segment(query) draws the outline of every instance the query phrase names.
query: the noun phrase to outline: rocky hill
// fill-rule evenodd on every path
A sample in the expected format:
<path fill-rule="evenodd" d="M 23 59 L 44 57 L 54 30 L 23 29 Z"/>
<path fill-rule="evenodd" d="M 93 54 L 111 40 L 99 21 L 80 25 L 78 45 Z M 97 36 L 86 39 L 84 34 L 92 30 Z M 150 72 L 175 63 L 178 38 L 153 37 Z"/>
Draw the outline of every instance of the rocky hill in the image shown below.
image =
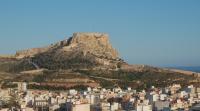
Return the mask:
<path fill-rule="evenodd" d="M 19 59 L 29 59 L 29 62 L 37 64 L 37 66 L 41 68 L 53 69 L 62 68 L 60 69 L 73 68 L 89 68 L 87 67 L 93 68 L 97 68 L 98 66 L 105 67 L 109 66 L 109 68 L 116 68 L 118 63 L 121 62 L 119 58 L 118 52 L 113 48 L 109 42 L 109 39 L 108 34 L 100 33 L 74 33 L 73 36 L 66 40 L 61 41 L 55 44 L 53 44 L 47 47 L 41 48 L 35 48 L 16 52 L 16 58 Z"/>
<path fill-rule="evenodd" d="M 118 52 L 114 49 L 112 47 L 110 43 L 109 42 L 109 38 L 108 34 L 100 33 L 74 33 L 73 36 L 66 40 L 64 40 L 50 46 L 45 47 L 41 48 L 35 48 L 26 50 L 18 51 L 16 53 L 16 58 L 19 58 L 32 57 L 38 54 L 40 54 L 46 52 L 50 50 L 57 49 L 64 52 L 64 51 L 69 52 L 75 50 L 82 52 L 85 55 L 89 53 L 94 55 L 96 56 L 113 59 L 117 59 L 118 57 Z"/>
<path fill-rule="evenodd" d="M 139 87 L 146 87 L 152 85 L 163 86 L 175 83 L 186 84 L 199 84 L 199 79 L 195 74 L 188 75 L 183 72 L 179 72 L 145 65 L 130 65 L 122 60 L 120 58 L 118 53 L 112 46 L 109 42 L 109 38 L 108 34 L 102 33 L 74 33 L 71 37 L 66 40 L 63 40 L 49 46 L 40 48 L 36 48 L 19 51 L 17 51 L 15 56 L 9 57 L 0 57 L 0 74 L 6 74 L 10 77 L 5 77 L 12 81 L 25 81 L 39 82 L 44 84 L 42 85 L 59 86 L 60 83 L 62 87 L 63 86 L 67 86 L 84 85 L 93 85 L 109 86 L 118 85 L 126 87 L 126 86 Z"/>

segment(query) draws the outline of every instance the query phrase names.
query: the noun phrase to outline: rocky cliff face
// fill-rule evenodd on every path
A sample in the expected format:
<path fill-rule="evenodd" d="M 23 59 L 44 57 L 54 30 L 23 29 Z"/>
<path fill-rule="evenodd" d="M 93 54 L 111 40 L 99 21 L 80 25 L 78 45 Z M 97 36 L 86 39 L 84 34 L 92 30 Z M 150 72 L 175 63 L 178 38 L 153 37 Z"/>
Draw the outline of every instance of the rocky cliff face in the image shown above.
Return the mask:
<path fill-rule="evenodd" d="M 92 54 L 96 56 L 106 58 L 113 59 L 117 59 L 118 57 L 118 52 L 113 48 L 109 42 L 109 38 L 108 34 L 100 33 L 74 33 L 73 36 L 66 40 L 61 41 L 53 45 L 47 47 L 41 48 L 35 48 L 26 50 L 18 51 L 16 53 L 16 57 L 18 58 L 33 57 L 38 54 L 44 53 L 51 50 L 60 48 L 64 51 L 82 51 L 84 54 L 85 55 L 88 53 Z"/>
<path fill-rule="evenodd" d="M 90 53 L 100 57 L 100 56 L 103 57 L 113 59 L 117 59 L 118 57 L 118 52 L 114 49 L 112 47 L 110 43 L 109 42 L 109 38 L 108 34 L 100 33 L 75 33 L 74 32 L 73 37 L 71 37 L 68 41 L 69 44 L 67 44 L 71 47 L 72 45 L 73 47 L 76 46 L 80 48 L 84 53 L 85 54 Z"/>

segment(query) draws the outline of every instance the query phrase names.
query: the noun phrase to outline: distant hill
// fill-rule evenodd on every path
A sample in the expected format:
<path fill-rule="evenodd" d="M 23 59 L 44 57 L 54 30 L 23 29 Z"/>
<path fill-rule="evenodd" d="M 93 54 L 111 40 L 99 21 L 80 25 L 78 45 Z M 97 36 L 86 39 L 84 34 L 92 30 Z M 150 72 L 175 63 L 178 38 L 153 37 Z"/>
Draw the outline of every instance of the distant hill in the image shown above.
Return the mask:
<path fill-rule="evenodd" d="M 184 85 L 192 84 L 199 85 L 199 80 L 198 76 L 192 73 L 181 71 L 175 71 L 168 69 L 159 68 L 151 66 L 143 65 L 131 65 L 123 61 L 119 56 L 117 50 L 113 48 L 109 42 L 109 38 L 108 34 L 102 33 L 75 33 L 69 38 L 50 45 L 46 47 L 17 51 L 16 55 L 12 56 L 0 57 L 0 75 L 2 74 L 0 81 L 24 81 L 40 83 L 43 87 L 47 88 L 52 87 L 63 87 L 86 86 L 96 86 L 111 87 L 116 86 L 125 87 L 130 86 L 136 88 L 146 88 L 152 85 L 160 87 L 170 85 L 174 83 L 178 83 Z"/>

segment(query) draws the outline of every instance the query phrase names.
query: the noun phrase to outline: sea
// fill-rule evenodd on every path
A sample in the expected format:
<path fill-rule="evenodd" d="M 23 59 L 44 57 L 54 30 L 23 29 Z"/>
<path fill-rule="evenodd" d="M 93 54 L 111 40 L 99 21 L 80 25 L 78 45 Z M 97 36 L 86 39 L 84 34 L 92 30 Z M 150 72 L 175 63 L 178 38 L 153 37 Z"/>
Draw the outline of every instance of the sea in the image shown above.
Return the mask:
<path fill-rule="evenodd" d="M 169 67 L 171 68 L 185 70 L 195 72 L 196 72 L 200 73 L 200 66 L 180 66 L 176 67 Z"/>

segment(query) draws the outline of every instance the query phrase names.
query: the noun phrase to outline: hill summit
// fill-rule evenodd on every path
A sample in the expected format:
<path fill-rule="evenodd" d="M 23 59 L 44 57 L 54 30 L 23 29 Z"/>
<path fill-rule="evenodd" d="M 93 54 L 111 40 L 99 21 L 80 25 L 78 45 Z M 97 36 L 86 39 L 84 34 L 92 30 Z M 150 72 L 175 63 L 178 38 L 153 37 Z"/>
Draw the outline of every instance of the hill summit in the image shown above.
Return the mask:
<path fill-rule="evenodd" d="M 54 67 L 67 68 L 71 68 L 76 67 L 80 68 L 81 67 L 85 68 L 86 67 L 95 67 L 100 65 L 103 66 L 117 67 L 117 63 L 118 63 L 120 59 L 118 53 L 112 46 L 109 41 L 109 35 L 104 33 L 95 33 L 77 32 L 79 33 L 74 33 L 70 38 L 61 41 L 46 47 L 29 49 L 27 50 L 17 51 L 15 56 L 18 60 L 19 59 L 31 58 L 31 61 L 38 65 L 39 67 L 46 68 L 50 69 Z"/>
<path fill-rule="evenodd" d="M 26 50 L 18 51 L 16 53 L 16 57 L 18 58 L 31 57 L 40 53 L 43 53 L 52 49 L 56 47 L 62 48 L 63 51 L 67 51 L 78 50 L 83 52 L 85 56 L 88 53 L 90 53 L 96 56 L 101 56 L 107 58 L 117 59 L 118 57 L 118 52 L 114 49 L 112 47 L 110 43 L 109 42 L 109 35 L 104 33 L 95 33 L 77 32 L 79 33 L 74 33 L 73 36 L 66 40 L 61 41 L 53 45 L 47 47 L 39 48 L 34 48 Z"/>
<path fill-rule="evenodd" d="M 74 33 L 72 37 L 66 42 L 68 42 L 67 46 L 70 47 L 79 47 L 81 49 L 82 47 L 82 52 L 83 50 L 84 54 L 89 53 L 91 53 L 97 56 L 108 57 L 106 58 L 117 59 L 118 57 L 118 52 L 114 49 L 112 47 L 110 43 L 109 42 L 109 38 L 108 34 L 100 33 Z"/>

